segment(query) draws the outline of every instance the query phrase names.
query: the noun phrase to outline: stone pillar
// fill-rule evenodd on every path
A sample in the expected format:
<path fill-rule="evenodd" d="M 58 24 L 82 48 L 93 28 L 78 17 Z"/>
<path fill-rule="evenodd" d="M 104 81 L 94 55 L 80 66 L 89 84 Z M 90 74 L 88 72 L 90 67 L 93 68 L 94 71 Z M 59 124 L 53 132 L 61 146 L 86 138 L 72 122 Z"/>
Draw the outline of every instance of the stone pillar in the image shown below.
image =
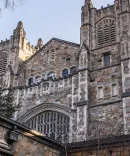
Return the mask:
<path fill-rule="evenodd" d="M 130 8 L 128 0 L 121 0 L 119 1 L 120 15 L 120 46 L 121 62 L 122 80 L 122 81 L 123 103 L 124 127 L 124 132 L 125 134 L 129 133 L 130 129 L 130 122 L 129 118 L 130 114 L 130 58 L 129 60 L 130 54 L 130 27 L 129 29 L 130 21 L 130 14 L 129 12 Z"/>

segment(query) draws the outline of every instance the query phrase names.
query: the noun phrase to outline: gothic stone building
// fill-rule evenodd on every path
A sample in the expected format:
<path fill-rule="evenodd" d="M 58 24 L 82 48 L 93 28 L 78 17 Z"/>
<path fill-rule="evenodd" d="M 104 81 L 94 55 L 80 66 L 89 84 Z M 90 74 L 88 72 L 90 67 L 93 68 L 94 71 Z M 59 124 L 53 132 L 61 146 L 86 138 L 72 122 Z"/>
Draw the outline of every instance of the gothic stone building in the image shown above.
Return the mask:
<path fill-rule="evenodd" d="M 88 140 L 100 137 L 104 137 L 110 135 L 116 135 L 129 134 L 130 130 L 130 47 L 130 31 L 129 27 L 130 23 L 130 0 L 115 0 L 114 4 L 98 10 L 99 9 L 94 8 L 91 0 L 85 0 L 83 8 L 82 6 L 80 44 L 73 43 L 55 38 L 53 38 L 45 44 L 43 44 L 42 39 L 39 39 L 37 45 L 33 46 L 27 41 L 26 36 L 22 22 L 19 22 L 10 39 L 5 41 L 1 41 L 0 46 L 0 74 L 5 79 L 7 87 L 13 87 L 14 89 L 15 103 L 23 105 L 20 110 L 14 114 L 14 119 L 30 128 L 46 135 L 56 140 L 64 143 L 69 142 L 76 142 Z"/>

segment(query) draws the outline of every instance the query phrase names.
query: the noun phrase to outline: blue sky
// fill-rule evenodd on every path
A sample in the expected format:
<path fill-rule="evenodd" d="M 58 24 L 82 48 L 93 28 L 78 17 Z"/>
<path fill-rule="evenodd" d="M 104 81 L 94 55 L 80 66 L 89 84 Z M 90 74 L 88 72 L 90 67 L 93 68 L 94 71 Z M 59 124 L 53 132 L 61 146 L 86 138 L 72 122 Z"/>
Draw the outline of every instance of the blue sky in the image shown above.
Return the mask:
<path fill-rule="evenodd" d="M 80 35 L 81 7 L 84 3 L 84 0 L 26 0 L 26 2 L 21 6 L 17 6 L 14 11 L 8 10 L 3 9 L 0 18 L 0 40 L 5 40 L 5 38 L 9 38 L 12 34 L 14 29 L 16 28 L 18 21 L 23 21 L 24 26 L 27 36 L 28 40 L 32 45 L 36 45 L 38 38 L 42 38 L 44 43 L 45 43 L 53 37 L 54 37 L 74 42 L 79 43 Z M 93 0 L 94 7 L 99 8 L 102 6 L 107 6 L 107 4 L 113 4 L 115 0 Z M 0 2 L 1 9 L 3 7 L 2 2 Z"/>

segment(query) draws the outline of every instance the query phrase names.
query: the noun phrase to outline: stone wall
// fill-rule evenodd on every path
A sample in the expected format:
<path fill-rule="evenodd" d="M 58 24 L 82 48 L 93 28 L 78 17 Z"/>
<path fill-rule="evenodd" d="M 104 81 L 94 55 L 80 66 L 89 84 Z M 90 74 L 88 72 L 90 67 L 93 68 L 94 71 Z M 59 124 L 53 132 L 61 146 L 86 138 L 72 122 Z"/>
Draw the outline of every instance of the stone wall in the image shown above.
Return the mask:
<path fill-rule="evenodd" d="M 31 77 L 33 77 L 35 79 L 35 77 L 40 76 L 44 79 L 47 79 L 47 74 L 51 72 L 52 71 L 56 72 L 56 77 L 62 77 L 62 71 L 64 68 L 68 68 L 69 69 L 74 66 L 76 66 L 77 68 L 78 63 L 76 58 L 79 49 L 79 45 L 68 43 L 66 42 L 68 41 L 61 41 L 57 39 L 52 39 L 38 52 L 29 59 L 26 63 L 26 80 L 27 80 Z M 35 82 L 35 80 L 33 81 Z"/>
<path fill-rule="evenodd" d="M 9 146 L 12 151 L 12 154 L 15 156 L 52 156 L 63 156 L 64 154 L 64 146 L 63 146 L 57 142 L 56 142 L 45 137 L 44 135 L 31 130 L 32 129 L 27 129 L 27 128 L 19 124 L 7 119 L 3 117 L 0 117 L 0 139 L 1 139 L 7 142 Z M 18 142 L 14 142 L 9 140 L 7 133 L 8 132 L 12 132 L 12 131 L 16 133 L 18 136 Z M 16 128 L 13 130 L 14 126 Z"/>
<path fill-rule="evenodd" d="M 115 147 L 115 148 L 110 146 L 110 147 L 104 149 L 90 150 L 85 151 L 85 150 L 78 152 L 71 152 L 67 155 L 70 156 L 112 156 L 110 155 L 115 156 L 125 156 L 123 155 L 128 156 L 130 153 L 130 148 L 129 146 L 119 147 Z"/>
<path fill-rule="evenodd" d="M 91 1 L 86 1 L 82 9 L 81 41 L 80 45 L 59 39 L 53 38 L 43 46 L 41 38 L 38 42 L 36 48 L 31 47 L 30 43 L 23 45 L 21 39 L 25 39 L 25 34 L 23 26 L 20 21 L 11 38 L 11 43 L 14 43 L 12 48 L 10 50 L 10 59 L 9 63 L 11 66 L 5 75 L 5 79 L 11 82 L 7 84 L 15 88 L 15 103 L 20 103 L 22 106 L 19 112 L 15 113 L 15 119 L 19 118 L 39 106 L 48 103 L 52 103 L 61 107 L 58 111 L 64 107 L 72 112 L 69 114 L 70 122 L 70 141 L 83 141 L 97 136 L 98 134 L 96 130 L 97 126 L 101 136 L 108 135 L 114 133 L 125 134 L 129 133 L 129 120 L 130 74 L 130 31 L 129 27 L 130 23 L 129 16 L 129 5 L 128 0 L 125 1 L 121 0 L 115 0 L 114 5 L 99 9 L 94 8 Z M 108 53 L 110 54 L 110 65 L 104 65 L 104 55 Z M 62 76 L 62 69 L 68 69 L 69 73 L 67 77 Z M 99 86 L 103 88 L 102 94 L 103 98 L 98 98 L 99 91 L 98 90 Z M 0 43 L 0 49 L 5 48 L 9 41 Z M 70 74 L 70 67 L 76 67 L 76 73 Z M 48 76 L 51 72 L 55 72 L 55 78 L 48 78 Z M 112 94 L 113 90 L 112 85 L 116 84 L 116 95 Z M 29 56 L 26 55 L 32 56 L 26 61 L 22 63 L 21 59 Z M 19 34 L 19 30 L 21 30 L 20 43 L 18 41 L 17 35 Z M 23 46 L 25 53 L 19 50 L 18 46 Z M 98 36 L 102 42 L 102 39 L 104 44 L 98 44 Z M 31 77 L 32 85 L 28 84 Z M 100 29 L 100 35 L 99 36 L 99 28 Z M 44 112 L 46 110 L 40 110 Z"/>
<path fill-rule="evenodd" d="M 40 156 L 60 156 L 60 152 L 58 150 L 54 149 L 51 147 L 49 147 L 41 143 L 38 143 L 38 142 L 34 140 L 24 136 L 20 136 L 19 138 L 19 142 L 18 142 L 13 145 L 14 149 L 13 148 L 14 152 L 14 156 L 37 156 L 35 155 Z"/>
<path fill-rule="evenodd" d="M 121 136 L 109 137 L 107 138 L 95 140 L 90 140 L 85 142 L 81 142 L 77 143 L 69 144 L 67 147 L 68 156 L 129 156 L 130 154 L 130 136 L 123 136 L 123 135 Z"/>

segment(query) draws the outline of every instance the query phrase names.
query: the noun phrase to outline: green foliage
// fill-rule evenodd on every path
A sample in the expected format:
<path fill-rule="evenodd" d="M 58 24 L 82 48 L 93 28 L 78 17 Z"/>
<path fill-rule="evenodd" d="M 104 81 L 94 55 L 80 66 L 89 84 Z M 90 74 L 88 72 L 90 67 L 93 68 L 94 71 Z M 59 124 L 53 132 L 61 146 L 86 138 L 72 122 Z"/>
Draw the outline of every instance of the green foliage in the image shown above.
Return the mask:
<path fill-rule="evenodd" d="M 14 99 L 13 90 L 9 89 L 6 89 L 5 84 L 4 86 L 4 82 L 3 84 L 1 80 L 0 84 L 1 82 L 0 87 L 0 115 L 4 116 L 8 118 L 11 118 L 13 116 L 14 112 L 18 110 L 20 106 L 21 105 L 17 105 L 17 107 L 15 103 L 14 105 Z"/>

